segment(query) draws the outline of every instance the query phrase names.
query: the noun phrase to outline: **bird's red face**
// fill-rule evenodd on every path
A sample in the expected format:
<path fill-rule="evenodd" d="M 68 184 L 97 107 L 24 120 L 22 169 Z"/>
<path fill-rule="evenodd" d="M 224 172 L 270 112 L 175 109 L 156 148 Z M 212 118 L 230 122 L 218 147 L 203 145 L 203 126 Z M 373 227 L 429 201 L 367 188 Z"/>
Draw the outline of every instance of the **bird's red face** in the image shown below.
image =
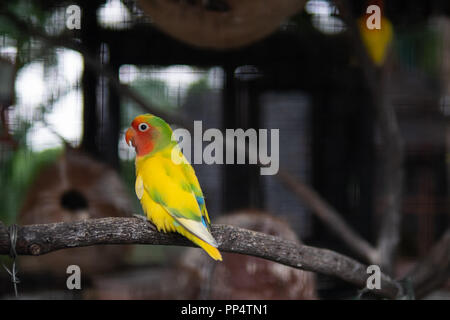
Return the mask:
<path fill-rule="evenodd" d="M 126 132 L 125 139 L 127 144 L 130 145 L 130 144 L 135 148 L 137 156 L 144 156 L 152 151 L 155 143 L 154 138 L 156 132 L 155 128 L 150 125 L 148 117 L 143 115 L 135 118 L 132 123 L 130 128 Z"/>

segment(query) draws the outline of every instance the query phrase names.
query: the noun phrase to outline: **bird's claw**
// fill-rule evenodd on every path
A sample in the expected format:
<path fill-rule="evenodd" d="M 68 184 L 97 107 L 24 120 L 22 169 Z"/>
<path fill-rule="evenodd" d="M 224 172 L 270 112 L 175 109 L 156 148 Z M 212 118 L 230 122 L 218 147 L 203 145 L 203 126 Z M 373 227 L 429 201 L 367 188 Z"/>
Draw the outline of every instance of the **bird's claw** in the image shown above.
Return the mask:
<path fill-rule="evenodd" d="M 144 216 L 139 214 L 133 214 L 133 218 L 134 217 L 141 220 L 145 221 L 153 231 L 157 231 L 157 229 L 155 225 L 149 220 Z"/>

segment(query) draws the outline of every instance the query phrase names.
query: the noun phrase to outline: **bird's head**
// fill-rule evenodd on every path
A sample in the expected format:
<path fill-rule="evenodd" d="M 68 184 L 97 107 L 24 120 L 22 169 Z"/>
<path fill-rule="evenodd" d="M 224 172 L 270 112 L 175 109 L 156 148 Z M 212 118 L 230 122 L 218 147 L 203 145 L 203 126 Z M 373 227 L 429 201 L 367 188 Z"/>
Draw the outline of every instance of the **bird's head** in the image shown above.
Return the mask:
<path fill-rule="evenodd" d="M 149 155 L 163 148 L 171 143 L 172 131 L 169 125 L 162 119 L 156 116 L 149 114 L 138 115 L 132 122 L 131 125 L 126 132 L 125 139 L 128 145 L 132 145 L 135 149 L 136 153 L 138 157 Z"/>

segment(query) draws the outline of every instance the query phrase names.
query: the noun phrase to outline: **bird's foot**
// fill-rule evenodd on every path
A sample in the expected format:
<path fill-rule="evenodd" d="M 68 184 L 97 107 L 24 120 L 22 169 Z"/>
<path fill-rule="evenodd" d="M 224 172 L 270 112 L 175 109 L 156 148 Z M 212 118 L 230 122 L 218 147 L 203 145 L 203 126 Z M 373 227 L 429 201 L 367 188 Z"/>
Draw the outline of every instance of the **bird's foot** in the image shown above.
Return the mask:
<path fill-rule="evenodd" d="M 145 221 L 153 231 L 158 231 L 156 226 L 149 220 L 145 216 L 138 214 L 133 214 L 133 218 L 134 217 L 141 220 Z"/>

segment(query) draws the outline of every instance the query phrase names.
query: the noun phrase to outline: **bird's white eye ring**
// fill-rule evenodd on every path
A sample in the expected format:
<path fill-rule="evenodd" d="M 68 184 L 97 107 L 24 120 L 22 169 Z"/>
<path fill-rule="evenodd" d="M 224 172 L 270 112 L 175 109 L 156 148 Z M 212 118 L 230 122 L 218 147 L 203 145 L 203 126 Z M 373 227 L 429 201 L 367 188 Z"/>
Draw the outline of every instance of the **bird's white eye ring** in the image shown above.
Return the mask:
<path fill-rule="evenodd" d="M 139 123 L 138 129 L 142 132 L 144 132 L 148 130 L 149 128 L 149 126 L 145 123 L 141 123 L 140 125 Z"/>

